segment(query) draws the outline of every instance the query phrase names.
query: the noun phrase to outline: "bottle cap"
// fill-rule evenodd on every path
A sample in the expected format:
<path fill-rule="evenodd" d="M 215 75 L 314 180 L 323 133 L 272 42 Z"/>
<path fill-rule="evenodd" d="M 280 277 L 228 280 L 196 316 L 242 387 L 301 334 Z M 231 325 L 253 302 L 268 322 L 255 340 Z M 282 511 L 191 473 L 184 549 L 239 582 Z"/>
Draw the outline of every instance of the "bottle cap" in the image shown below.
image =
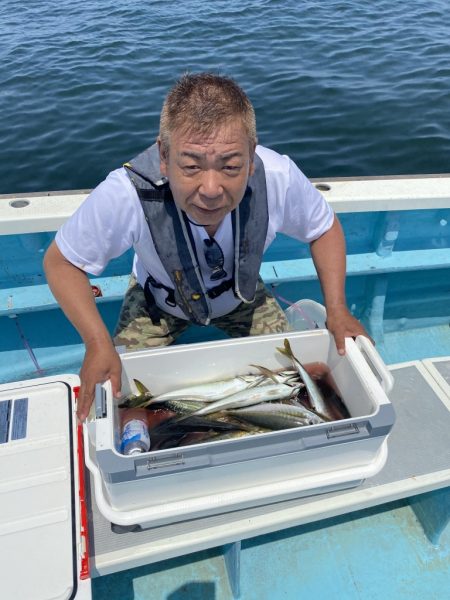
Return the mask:
<path fill-rule="evenodd" d="M 132 455 L 142 454 L 143 452 L 143 450 L 141 448 L 137 447 L 135 447 L 128 452 L 128 456 L 134 456 Z"/>

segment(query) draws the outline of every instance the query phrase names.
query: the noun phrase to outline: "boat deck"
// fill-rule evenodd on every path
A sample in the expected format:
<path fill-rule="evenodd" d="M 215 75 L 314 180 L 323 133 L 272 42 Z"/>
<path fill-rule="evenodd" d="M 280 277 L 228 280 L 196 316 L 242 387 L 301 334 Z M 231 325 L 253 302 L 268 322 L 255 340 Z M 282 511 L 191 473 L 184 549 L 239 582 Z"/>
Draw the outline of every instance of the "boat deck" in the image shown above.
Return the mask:
<path fill-rule="evenodd" d="M 348 243 L 347 299 L 354 314 L 363 321 L 376 341 L 378 351 L 393 372 L 397 382 L 391 396 L 398 418 L 388 442 L 389 453 L 386 467 L 376 476 L 353 489 L 296 500 L 142 532 L 116 534 L 94 509 L 91 516 L 91 546 L 94 600 L 229 600 L 240 595 L 243 600 L 345 599 L 448 600 L 450 585 L 450 474 L 448 386 L 450 379 L 450 317 L 449 313 L 450 175 L 436 176 L 320 180 L 321 189 L 341 219 Z M 85 351 L 78 335 L 62 314 L 45 284 L 41 259 L 56 230 L 85 198 L 88 191 L 0 196 L 0 230 L 2 254 L 0 272 L 0 383 L 48 375 L 78 372 Z M 322 300 L 307 249 L 288 239 L 272 245 L 264 259 L 262 274 L 280 301 L 307 298 Z M 130 270 L 131 256 L 129 252 L 90 283 L 99 285 L 104 296 L 97 298 L 99 309 L 109 329 L 113 329 Z M 220 332 L 193 327 L 179 342 L 207 341 L 221 336 Z"/>
<path fill-rule="evenodd" d="M 383 521 L 392 528 L 401 513 L 410 527 L 419 517 L 430 541 L 428 550 L 430 562 L 437 561 L 447 573 L 447 587 L 450 580 L 450 545 L 447 540 L 450 516 L 450 487 L 450 387 L 445 391 L 445 381 L 450 381 L 450 358 L 426 363 L 415 361 L 390 367 L 395 379 L 394 390 L 389 394 L 398 418 L 388 440 L 388 460 L 381 472 L 356 488 L 323 494 L 140 531 L 117 533 L 98 512 L 92 501 L 91 567 L 95 576 L 161 561 L 160 565 L 171 577 L 166 582 L 165 594 L 150 596 L 157 598 L 238 598 L 240 589 L 243 598 L 274 598 L 267 576 L 255 581 L 255 569 L 260 573 L 265 567 L 247 557 L 253 554 L 261 556 L 262 548 L 271 545 L 270 561 L 276 563 L 299 561 L 298 569 L 303 572 L 303 543 L 307 546 L 306 555 L 318 556 L 320 545 L 336 531 L 355 530 L 359 538 L 370 521 Z M 348 587 L 348 574 L 342 578 L 341 594 L 337 581 L 335 597 L 344 598 L 378 597 L 368 585 L 374 585 L 374 581 L 368 582 L 354 573 L 354 587 Z M 116 593 L 110 583 L 117 580 L 112 577 L 103 578 L 95 584 L 96 598 L 123 599 L 123 582 Z M 305 573 L 306 588 L 317 598 L 327 598 L 330 591 L 319 577 L 315 589 L 311 574 L 317 570 L 317 564 L 311 573 Z M 204 568 L 195 566 L 207 558 L 216 563 L 221 560 L 222 552 L 225 559 L 222 567 L 216 566 L 221 575 L 209 575 L 207 580 L 197 581 Z M 282 598 L 299 598 L 299 572 L 283 588 Z M 186 590 L 186 596 L 171 595 L 168 588 L 177 585 Z M 134 571 L 137 581 L 140 573 L 158 573 L 157 566 Z M 391 586 L 388 598 L 407 598 L 398 587 L 394 595 Z M 417 517 L 413 516 L 406 502 L 397 502 L 418 495 L 411 503 Z M 349 562 L 340 549 L 333 562 Z M 436 503 L 447 508 L 436 519 Z M 339 535 L 338 547 L 344 543 L 345 533 Z M 334 551 L 328 546 L 323 552 L 329 557 Z M 392 549 L 386 547 L 385 552 L 391 562 Z M 229 583 L 223 566 L 228 565 Z M 150 593 L 152 577 L 145 588 Z M 378 526 L 370 534 L 380 535 Z M 426 492 L 442 489 L 438 495 Z M 170 564 L 176 565 L 176 578 Z M 187 570 L 193 580 L 185 579 Z M 366 561 L 371 557 L 365 549 Z M 355 548 L 347 551 L 353 556 Z M 351 564 L 342 568 L 351 569 Z"/>
<path fill-rule="evenodd" d="M 243 541 L 241 556 L 241 600 L 297 600 L 301 599 L 330 600 L 448 600 L 450 555 L 449 546 L 437 548 L 429 543 L 410 505 L 404 500 L 342 516 L 328 519 Z M 232 596 L 221 549 L 217 549 L 193 554 L 93 579 L 93 600 L 230 600 Z"/>

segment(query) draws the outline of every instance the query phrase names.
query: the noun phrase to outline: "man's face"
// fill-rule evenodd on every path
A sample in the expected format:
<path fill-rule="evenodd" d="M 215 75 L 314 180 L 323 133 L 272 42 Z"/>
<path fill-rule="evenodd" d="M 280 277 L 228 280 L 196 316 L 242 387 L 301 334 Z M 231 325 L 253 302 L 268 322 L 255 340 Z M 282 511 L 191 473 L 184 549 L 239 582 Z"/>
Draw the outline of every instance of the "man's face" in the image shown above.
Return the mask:
<path fill-rule="evenodd" d="M 167 156 L 161 156 L 161 173 L 169 179 L 169 183 L 175 202 L 195 222 L 204 226 L 210 235 L 214 234 L 225 215 L 235 209 L 242 199 L 247 185 L 248 177 L 254 173 L 253 159 L 247 134 L 240 119 L 236 119 L 218 127 L 210 134 L 175 131 L 170 134 L 170 148 Z"/>

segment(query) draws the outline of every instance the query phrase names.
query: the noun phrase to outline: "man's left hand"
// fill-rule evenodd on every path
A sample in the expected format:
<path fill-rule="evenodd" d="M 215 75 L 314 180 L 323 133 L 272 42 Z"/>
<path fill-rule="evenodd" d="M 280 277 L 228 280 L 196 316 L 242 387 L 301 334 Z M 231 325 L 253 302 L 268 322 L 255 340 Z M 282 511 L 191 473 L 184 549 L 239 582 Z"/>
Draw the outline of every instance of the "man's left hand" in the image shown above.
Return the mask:
<path fill-rule="evenodd" d="M 374 345 L 374 341 L 369 335 L 361 323 L 351 314 L 346 306 L 338 305 L 340 306 L 327 307 L 327 320 L 326 324 L 327 328 L 334 337 L 338 352 L 341 356 L 345 354 L 345 338 L 350 337 L 354 338 L 360 335 L 367 337 Z"/>

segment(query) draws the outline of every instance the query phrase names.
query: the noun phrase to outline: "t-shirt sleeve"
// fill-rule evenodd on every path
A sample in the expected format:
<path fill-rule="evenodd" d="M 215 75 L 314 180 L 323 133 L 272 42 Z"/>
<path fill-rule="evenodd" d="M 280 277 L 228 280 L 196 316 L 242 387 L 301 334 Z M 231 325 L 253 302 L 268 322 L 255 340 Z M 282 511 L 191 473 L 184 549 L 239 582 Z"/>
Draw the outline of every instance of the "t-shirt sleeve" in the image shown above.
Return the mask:
<path fill-rule="evenodd" d="M 331 228 L 334 220 L 334 211 L 319 192 L 297 166 L 289 158 L 289 185 L 286 191 L 283 214 L 280 231 L 303 242 L 309 243 L 318 238 Z"/>
<path fill-rule="evenodd" d="M 110 260 L 121 255 L 136 243 L 140 236 L 142 226 L 140 216 L 141 207 L 135 190 L 123 169 L 119 169 L 109 174 L 107 178 L 93 190 L 77 210 L 62 226 L 57 233 L 55 239 L 57 246 L 66 259 L 74 265 L 92 275 L 100 275 Z"/>
<path fill-rule="evenodd" d="M 265 247 L 275 238 L 276 233 L 283 233 L 302 242 L 308 243 L 314 241 L 331 228 L 334 218 L 334 211 L 322 195 L 288 156 L 279 154 L 268 148 L 257 146 L 257 153 L 264 162 L 269 210 L 269 228 Z"/>

